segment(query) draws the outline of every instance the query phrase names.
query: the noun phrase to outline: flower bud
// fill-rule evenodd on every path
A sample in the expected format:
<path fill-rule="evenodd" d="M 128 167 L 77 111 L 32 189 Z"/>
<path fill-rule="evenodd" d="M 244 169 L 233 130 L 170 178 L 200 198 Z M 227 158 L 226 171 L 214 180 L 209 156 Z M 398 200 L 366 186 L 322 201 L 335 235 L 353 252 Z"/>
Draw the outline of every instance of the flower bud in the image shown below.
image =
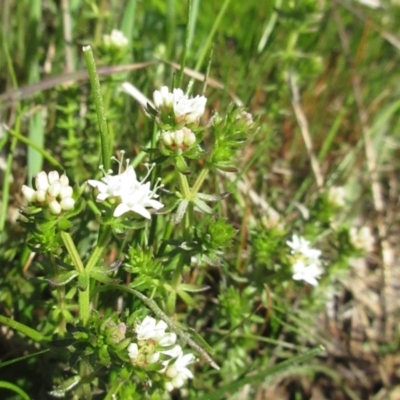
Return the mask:
<path fill-rule="evenodd" d="M 55 200 L 52 200 L 49 204 L 49 208 L 51 212 L 51 213 L 56 215 L 60 214 L 62 210 L 61 206 L 59 202 Z"/>
<path fill-rule="evenodd" d="M 183 130 L 178 130 L 173 133 L 173 139 L 175 143 L 176 146 L 179 147 L 183 144 L 184 137 L 184 133 Z"/>
<path fill-rule="evenodd" d="M 48 189 L 48 193 L 53 197 L 57 197 L 59 194 L 61 190 L 61 183 L 57 180 L 55 181 L 54 181 Z"/>
<path fill-rule="evenodd" d="M 48 173 L 48 181 L 51 186 L 54 182 L 55 182 L 59 180 L 60 176 L 59 178 L 59 173 L 56 171 L 52 171 Z"/>
<path fill-rule="evenodd" d="M 161 135 L 161 139 L 164 143 L 165 145 L 170 146 L 174 143 L 173 142 L 172 136 L 170 132 L 163 132 Z"/>
<path fill-rule="evenodd" d="M 66 197 L 61 200 L 60 205 L 62 209 L 62 210 L 66 211 L 70 210 L 74 207 L 75 203 L 75 201 L 74 199 L 70 197 Z"/>
<path fill-rule="evenodd" d="M 49 185 L 48 177 L 46 173 L 47 172 L 41 171 L 35 177 L 35 188 L 38 190 L 45 191 L 48 189 Z"/>
<path fill-rule="evenodd" d="M 59 195 L 61 199 L 68 198 L 68 197 L 72 197 L 73 191 L 72 187 L 70 186 L 62 186 L 60 190 L 60 191 Z"/>
<path fill-rule="evenodd" d="M 23 195 L 28 202 L 34 202 L 36 199 L 36 191 L 32 188 L 29 187 L 25 185 L 23 185 L 21 190 Z"/>
<path fill-rule="evenodd" d="M 181 129 L 184 133 L 183 143 L 187 146 L 189 147 L 193 145 L 196 141 L 196 137 L 194 133 L 189 129 L 185 127 Z"/>
<path fill-rule="evenodd" d="M 46 198 L 46 191 L 44 190 L 37 190 L 36 193 L 36 201 L 41 203 L 45 202 Z"/>
<path fill-rule="evenodd" d="M 67 186 L 69 185 L 69 181 L 68 177 L 64 174 L 63 173 L 59 179 L 60 182 L 62 186 Z"/>

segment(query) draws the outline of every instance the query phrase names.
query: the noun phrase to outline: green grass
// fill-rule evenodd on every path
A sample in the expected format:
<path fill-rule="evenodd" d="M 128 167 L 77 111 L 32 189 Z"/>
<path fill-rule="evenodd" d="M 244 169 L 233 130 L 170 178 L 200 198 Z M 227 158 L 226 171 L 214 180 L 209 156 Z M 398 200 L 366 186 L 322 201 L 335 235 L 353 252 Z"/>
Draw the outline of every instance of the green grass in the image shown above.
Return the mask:
<path fill-rule="evenodd" d="M 395 290 L 400 279 L 396 270 L 398 209 L 399 87 L 398 5 L 386 0 L 385 6 L 374 11 L 354 1 L 246 1 L 200 2 L 113 0 L 25 1 L 5 0 L 1 10 L 0 107 L 4 136 L 0 136 L 1 180 L 0 231 L 0 339 L 1 399 L 40 398 L 79 374 L 89 380 L 92 372 L 67 345 L 50 346 L 38 336 L 60 341 L 71 337 L 69 323 L 80 328 L 84 277 L 57 288 L 47 282 L 80 262 L 86 267 L 96 244 L 102 252 L 91 276 L 96 319 L 91 335 L 103 338 L 102 318 L 112 318 L 121 301 L 125 311 L 117 317 L 131 323 L 147 314 L 167 319 L 170 329 L 177 331 L 182 345 L 201 359 L 190 367 L 194 376 L 181 391 L 182 398 L 244 399 L 261 398 L 308 399 L 322 392 L 329 399 L 374 399 L 380 393 L 390 398 L 392 387 L 398 385 L 393 360 L 398 353 L 396 314 L 399 310 Z M 240 100 L 256 121 L 257 129 L 239 149 L 235 160 L 236 174 L 211 168 L 200 191 L 206 194 L 231 194 L 216 203 L 206 202 L 219 218 L 188 211 L 178 226 L 171 223 L 171 214 L 154 216 L 148 228 L 115 226 L 111 241 L 97 244 L 101 207 L 81 185 L 89 179 L 100 179 L 99 164 L 108 167 L 108 157 L 124 150 L 140 177 L 147 173 L 142 163 L 153 158 L 143 148 L 157 145 L 157 123 L 145 116 L 137 102 L 119 89 L 121 83 L 128 80 L 148 98 L 163 85 L 180 87 L 194 95 L 202 93 L 207 73 L 205 125 L 214 114 L 225 115 L 233 99 Z M 27 205 L 21 193 L 22 184 L 30 185 L 38 171 L 64 170 L 82 199 L 82 214 L 68 217 L 76 250 L 55 246 L 58 227 L 48 225 L 44 233 L 53 252 L 41 252 L 15 218 L 20 208 Z M 304 236 L 322 251 L 325 272 L 317 288 L 292 279 L 288 241 L 294 232 Z M 94 367 L 92 386 L 104 391 L 93 398 L 102 398 L 116 389 L 122 398 L 134 398 L 133 376 L 121 387 L 118 376 L 129 372 L 114 365 L 108 369 Z M 166 190 L 160 196 L 170 208 L 185 185 L 171 164 L 158 164 L 150 176 L 153 185 L 160 174 Z M 99 129 L 98 111 L 81 46 L 91 44 L 100 78 L 105 120 Z M 348 239 L 352 226 L 370 226 L 376 240 L 371 252 L 356 251 Z M 126 51 L 119 53 L 105 49 L 101 41 L 113 29 L 120 29 L 130 41 Z M 342 185 L 347 191 L 345 207 L 335 209 L 326 198 L 328 188 Z M 190 162 L 189 186 L 193 185 L 206 164 L 204 158 Z M 189 266 L 193 249 L 212 258 Z M 79 399 L 88 395 L 88 385 L 85 379 L 74 388 Z M 215 138 L 207 127 L 203 147 L 211 150 Z M 130 290 L 118 291 L 104 276 L 118 280 Z M 111 274 L 104 267 L 123 259 L 122 267 Z M 210 356 L 221 369 L 213 369 L 206 358 Z M 172 395 L 163 396 L 152 393 L 149 398 L 179 398 Z M 171 63 L 199 72 L 185 73 Z M 350 371 L 363 379 L 350 380 Z M 294 91 L 299 91 L 298 103 L 294 103 Z"/>

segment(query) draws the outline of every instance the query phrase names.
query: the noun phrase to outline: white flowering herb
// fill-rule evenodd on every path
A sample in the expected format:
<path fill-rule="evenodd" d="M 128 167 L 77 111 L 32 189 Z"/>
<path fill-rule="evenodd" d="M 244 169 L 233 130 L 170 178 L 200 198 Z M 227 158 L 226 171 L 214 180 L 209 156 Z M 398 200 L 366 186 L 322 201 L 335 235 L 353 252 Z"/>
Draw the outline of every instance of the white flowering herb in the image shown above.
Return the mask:
<path fill-rule="evenodd" d="M 137 323 L 134 330 L 136 335 L 136 341 L 131 343 L 127 349 L 129 358 L 133 365 L 144 369 L 148 368 L 152 371 L 156 371 L 164 381 L 165 388 L 169 391 L 183 386 L 187 379 L 193 379 L 193 374 L 187 367 L 196 360 L 194 355 L 190 353 L 184 354 L 180 345 L 176 344 L 177 337 L 175 333 L 166 331 L 168 327 L 164 321 L 160 320 L 158 321 L 148 315 L 142 322 Z"/>
<path fill-rule="evenodd" d="M 133 167 L 129 165 L 122 173 L 122 162 L 120 162 L 119 170 L 117 175 L 113 175 L 112 171 L 105 172 L 103 169 L 104 177 L 100 180 L 88 180 L 88 184 L 98 190 L 96 201 L 101 202 L 107 200 L 112 204 L 117 204 L 112 216 L 119 217 L 128 212 L 133 212 L 147 219 L 151 219 L 151 215 L 147 208 L 158 210 L 165 206 L 160 201 L 156 200 L 158 196 L 155 191 L 161 186 L 157 185 L 151 190 L 150 182 L 145 182 L 151 171 L 150 167 L 147 174 L 141 181 L 138 180 Z M 128 166 L 129 160 L 126 161 Z"/>
<path fill-rule="evenodd" d="M 321 251 L 311 247 L 310 242 L 304 239 L 304 238 L 293 233 L 292 241 L 286 241 L 287 245 L 291 248 L 291 254 L 293 277 L 294 280 L 303 280 L 313 286 L 317 286 L 319 277 L 321 276 L 323 272 L 320 259 Z"/>
<path fill-rule="evenodd" d="M 104 44 L 106 47 L 119 48 L 125 48 L 128 44 L 129 42 L 125 35 L 120 31 L 116 29 L 113 29 L 111 33 L 112 34 L 107 34 L 103 36 L 103 40 Z"/>
<path fill-rule="evenodd" d="M 47 206 L 52 214 L 58 215 L 65 211 L 71 210 L 75 206 L 75 201 L 73 198 L 73 188 L 69 184 L 68 177 L 64 174 L 60 176 L 57 171 L 52 171 L 47 174 L 45 171 L 40 171 L 35 177 L 35 189 L 32 188 L 25 185 L 22 186 L 22 193 L 28 202 L 40 206 Z"/>
<path fill-rule="evenodd" d="M 171 93 L 166 85 L 159 90 L 154 91 L 153 98 L 155 107 L 161 114 L 161 120 L 163 115 L 172 116 L 176 123 L 181 123 L 188 124 L 197 123 L 201 116 L 204 115 L 207 98 L 203 96 L 189 97 L 179 88 L 175 88 Z"/>

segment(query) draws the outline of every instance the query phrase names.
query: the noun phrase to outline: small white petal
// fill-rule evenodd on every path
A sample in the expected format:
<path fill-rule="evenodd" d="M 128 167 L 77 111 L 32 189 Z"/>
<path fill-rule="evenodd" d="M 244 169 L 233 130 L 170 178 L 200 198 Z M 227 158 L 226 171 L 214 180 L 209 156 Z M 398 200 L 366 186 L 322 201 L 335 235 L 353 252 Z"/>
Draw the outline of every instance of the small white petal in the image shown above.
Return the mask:
<path fill-rule="evenodd" d="M 139 353 L 138 347 L 137 343 L 131 343 L 128 347 L 128 354 L 130 359 L 136 359 Z"/>

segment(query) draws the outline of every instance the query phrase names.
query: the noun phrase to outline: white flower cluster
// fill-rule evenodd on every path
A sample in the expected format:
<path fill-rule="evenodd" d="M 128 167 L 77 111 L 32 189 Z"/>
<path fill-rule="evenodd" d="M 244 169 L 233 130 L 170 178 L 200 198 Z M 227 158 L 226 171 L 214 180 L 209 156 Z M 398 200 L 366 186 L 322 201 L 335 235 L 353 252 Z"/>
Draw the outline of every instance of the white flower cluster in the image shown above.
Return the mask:
<path fill-rule="evenodd" d="M 310 247 L 310 242 L 295 234 L 293 234 L 292 241 L 286 241 L 287 245 L 291 248 L 291 253 L 293 261 L 292 267 L 294 280 L 303 280 L 314 286 L 318 285 L 318 279 L 323 272 L 320 259 L 321 251 Z"/>
<path fill-rule="evenodd" d="M 166 333 L 167 325 L 163 320 L 157 321 L 153 318 L 148 316 L 141 322 L 136 325 L 135 330 L 137 341 L 132 343 L 128 346 L 128 354 L 132 363 L 140 367 L 145 367 L 154 364 L 159 364 L 160 368 L 157 372 L 164 376 L 166 389 L 171 392 L 173 389 L 182 387 L 187 379 L 194 378 L 192 373 L 187 366 L 195 361 L 194 355 L 190 353 L 184 354 L 180 345 L 176 344 L 177 337 L 175 333 L 170 332 Z"/>
<path fill-rule="evenodd" d="M 93 187 L 98 189 L 98 193 L 96 199 L 97 202 L 102 202 L 106 200 L 113 204 L 118 204 L 114 211 L 113 216 L 118 217 L 130 211 L 138 214 L 147 219 L 151 219 L 151 215 L 147 208 L 152 208 L 156 210 L 161 209 L 164 205 L 156 199 L 158 196 L 156 192 L 160 185 L 156 185 L 151 191 L 150 182 L 145 182 L 151 171 L 150 167 L 146 176 L 140 181 L 138 180 L 135 172 L 133 166 L 128 166 L 129 160 L 127 160 L 127 167 L 124 172 L 121 172 L 122 166 L 122 161 L 120 164 L 118 174 L 114 176 L 112 170 L 106 172 L 102 169 L 105 176 L 100 181 L 96 180 L 88 180 L 88 184 Z M 119 161 L 114 158 L 114 160 Z"/>
<path fill-rule="evenodd" d="M 22 186 L 22 193 L 29 203 L 32 203 L 43 206 L 47 204 L 52 214 L 58 215 L 64 211 L 70 210 L 75 206 L 75 201 L 73 198 L 73 190 L 69 183 L 68 177 L 64 174 L 60 176 L 57 171 L 52 171 L 48 173 L 42 171 L 35 176 L 35 189 L 32 188 L 25 185 Z"/>
<path fill-rule="evenodd" d="M 189 129 L 183 126 L 183 128 L 172 132 L 168 131 L 164 131 L 161 135 L 161 139 L 165 145 L 173 149 L 181 148 L 185 149 L 188 148 L 194 144 L 196 140 L 196 135 Z"/>
<path fill-rule="evenodd" d="M 371 252 L 373 249 L 375 240 L 370 228 L 367 226 L 360 228 L 352 227 L 349 232 L 350 236 L 350 242 L 355 249 L 360 250 L 366 252 Z"/>
<path fill-rule="evenodd" d="M 197 125 L 201 116 L 204 114 L 207 98 L 203 96 L 189 97 L 180 88 L 176 88 L 171 92 L 167 86 L 164 86 L 159 90 L 154 91 L 153 96 L 154 105 L 158 113 L 159 121 L 171 124 L 171 120 L 180 126 L 170 128 L 170 130 L 162 132 L 160 138 L 163 145 L 175 151 L 185 151 L 192 147 L 196 142 L 196 136 L 194 132 L 184 125 Z"/>
<path fill-rule="evenodd" d="M 107 34 L 103 36 L 103 41 L 105 46 L 107 47 L 120 48 L 124 48 L 128 45 L 129 41 L 121 31 L 114 29 L 113 29 L 111 33 L 112 34 Z"/>
<path fill-rule="evenodd" d="M 155 90 L 153 96 L 154 104 L 157 110 L 167 112 L 173 111 L 176 122 L 179 123 L 183 122 L 189 124 L 198 122 L 199 118 L 204 114 L 207 98 L 203 96 L 198 96 L 189 98 L 180 88 L 175 88 L 171 93 L 166 85 L 159 90 Z"/>

